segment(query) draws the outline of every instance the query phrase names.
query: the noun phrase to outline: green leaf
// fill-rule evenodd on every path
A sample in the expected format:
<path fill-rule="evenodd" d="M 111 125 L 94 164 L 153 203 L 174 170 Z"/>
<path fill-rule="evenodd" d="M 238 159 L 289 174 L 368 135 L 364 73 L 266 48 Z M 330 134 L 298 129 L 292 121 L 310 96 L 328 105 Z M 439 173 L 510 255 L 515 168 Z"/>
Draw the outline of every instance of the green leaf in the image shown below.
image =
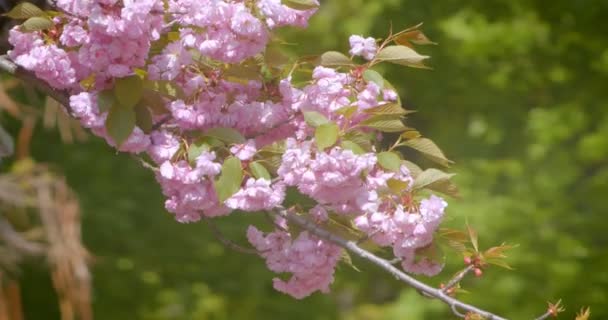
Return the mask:
<path fill-rule="evenodd" d="M 236 193 L 240 189 L 243 177 L 242 165 L 240 160 L 235 157 L 227 157 L 222 166 L 222 170 L 219 179 L 215 182 L 215 186 L 216 192 L 218 196 L 219 202 L 222 203 Z"/>
<path fill-rule="evenodd" d="M 423 136 L 416 130 L 409 130 L 404 132 L 399 136 L 403 139 L 408 140 L 410 140 L 420 138 Z"/>
<path fill-rule="evenodd" d="M 402 161 L 400 157 L 397 153 L 389 151 L 385 151 L 387 152 L 382 152 L 377 155 L 378 161 L 378 162 L 383 168 L 391 171 L 398 172 L 400 171 L 401 164 L 401 160 Z"/>
<path fill-rule="evenodd" d="M 349 106 L 343 107 L 335 111 L 336 114 L 342 115 L 347 118 L 351 118 L 355 113 L 357 110 L 358 112 L 358 106 L 354 105 L 353 106 Z"/>
<path fill-rule="evenodd" d="M 117 79 L 114 86 L 114 94 L 119 104 L 126 108 L 133 108 L 141 99 L 143 95 L 143 82 L 141 78 L 137 75 L 134 75 L 123 78 Z"/>
<path fill-rule="evenodd" d="M 145 81 L 144 86 L 145 88 L 159 93 L 166 97 L 174 99 L 175 98 L 184 98 L 185 96 L 184 92 L 180 87 L 169 81 L 163 80 L 158 80 L 154 81 Z"/>
<path fill-rule="evenodd" d="M 310 209 L 317 205 L 317 202 L 308 196 L 303 194 L 295 187 L 286 187 L 285 199 L 283 205 L 287 208 L 297 206 L 306 210 Z"/>
<path fill-rule="evenodd" d="M 455 174 L 449 174 L 442 171 L 434 168 L 430 168 L 422 172 L 415 180 L 413 188 L 416 189 L 421 189 L 439 181 L 451 179 Z"/>
<path fill-rule="evenodd" d="M 171 31 L 167 33 L 167 39 L 170 41 L 176 41 L 180 40 L 180 33 L 176 31 Z"/>
<path fill-rule="evenodd" d="M 34 17 L 45 16 L 45 13 L 39 8 L 35 5 L 31 3 L 27 2 L 23 2 L 18 4 L 12 9 L 7 13 L 2 15 L 14 19 L 26 19 Z"/>
<path fill-rule="evenodd" d="M 406 191 L 409 185 L 409 183 L 401 180 L 395 179 L 390 179 L 386 182 L 390 190 L 394 193 L 398 195 L 399 195 Z"/>
<path fill-rule="evenodd" d="M 455 174 L 449 174 L 437 169 L 432 168 L 424 171 L 417 176 L 415 180 L 413 188 L 416 189 L 422 189 L 424 188 L 440 192 L 456 197 L 458 196 L 458 190 L 454 184 L 450 180 Z"/>
<path fill-rule="evenodd" d="M 347 140 L 343 140 L 341 143 L 341 146 L 342 148 L 347 150 L 351 150 L 354 154 L 359 155 L 366 153 L 366 151 L 360 146 L 356 143 L 352 141 Z"/>
<path fill-rule="evenodd" d="M 403 142 L 401 145 L 409 147 L 414 149 L 421 153 L 426 157 L 435 162 L 445 167 L 449 167 L 453 162 L 446 158 L 443 153 L 436 144 L 429 139 L 425 138 L 418 138 Z"/>
<path fill-rule="evenodd" d="M 346 249 L 342 250 L 341 261 L 353 269 L 358 272 L 361 272 L 361 270 L 360 270 L 353 264 L 352 259 L 350 255 Z"/>
<path fill-rule="evenodd" d="M 274 44 L 270 44 L 266 49 L 264 55 L 264 60 L 267 65 L 273 67 L 281 67 L 289 63 L 290 60 L 288 56 L 283 53 L 280 46 Z"/>
<path fill-rule="evenodd" d="M 384 48 L 377 54 L 376 59 L 381 61 L 385 61 L 397 64 L 411 67 L 422 68 L 428 68 L 422 62 L 430 56 L 421 55 L 419 54 L 411 48 L 401 45 L 396 45 L 394 46 L 388 46 Z"/>
<path fill-rule="evenodd" d="M 473 246 L 475 250 L 475 252 L 479 252 L 478 239 L 478 235 L 476 231 L 467 223 L 467 229 L 471 243 Z"/>
<path fill-rule="evenodd" d="M 361 122 L 360 125 L 371 128 L 376 129 L 383 132 L 401 132 L 408 129 L 399 118 L 397 118 L 393 115 L 375 115 Z"/>
<path fill-rule="evenodd" d="M 259 162 L 255 161 L 257 162 L 252 162 L 249 164 L 249 168 L 253 176 L 257 179 L 262 179 L 271 180 L 271 178 L 270 174 L 266 168 Z"/>
<path fill-rule="evenodd" d="M 351 141 L 355 143 L 361 147 L 368 152 L 372 150 L 375 133 L 372 132 L 366 133 L 356 130 L 354 130 L 347 133 L 344 138 Z"/>
<path fill-rule="evenodd" d="M 151 113 L 147 106 L 141 103 L 137 104 L 134 109 L 136 116 L 136 124 L 144 133 L 148 134 L 152 131 L 153 125 L 153 121 Z"/>
<path fill-rule="evenodd" d="M 408 111 L 404 109 L 397 103 L 388 103 L 379 106 L 368 109 L 367 108 L 364 112 L 369 114 L 378 115 L 384 115 L 388 116 L 391 115 L 396 117 L 394 118 L 398 118 L 404 115 L 408 114 Z"/>
<path fill-rule="evenodd" d="M 222 127 L 214 128 L 208 130 L 203 134 L 206 136 L 214 137 L 228 144 L 241 144 L 247 141 L 241 133 L 236 130 L 232 128 Z"/>
<path fill-rule="evenodd" d="M 431 44 L 434 45 L 438 44 L 429 39 L 422 31 L 418 30 L 412 30 L 414 31 L 404 32 L 395 37 L 394 42 L 401 45 L 410 46 L 411 48 L 411 43 L 422 45 L 427 45 Z"/>
<path fill-rule="evenodd" d="M 376 71 L 371 69 L 368 69 L 363 72 L 363 79 L 364 79 L 368 82 L 372 82 L 376 84 L 382 90 L 384 87 L 384 79 L 381 74 Z"/>
<path fill-rule="evenodd" d="M 126 139 L 130 136 L 134 129 L 136 120 L 135 113 L 132 108 L 126 108 L 117 104 L 112 106 L 106 119 L 105 125 L 109 136 L 113 139 L 116 145 L 118 149 Z"/>
<path fill-rule="evenodd" d="M 412 177 L 416 178 L 419 174 L 423 172 L 423 170 L 417 165 L 407 160 L 403 160 L 403 162 L 402 164 L 408 168 Z"/>
<path fill-rule="evenodd" d="M 29 18 L 20 26 L 21 30 L 25 32 L 29 32 L 45 30 L 52 28 L 54 25 L 51 19 L 47 17 L 32 17 L 30 18 Z"/>
<path fill-rule="evenodd" d="M 313 9 L 318 7 L 318 4 L 313 0 L 283 0 L 284 1 L 282 3 L 286 6 L 296 10 L 306 10 Z"/>
<path fill-rule="evenodd" d="M 330 122 L 325 116 L 318 112 L 314 111 L 305 111 L 304 113 L 303 111 L 304 118 L 307 124 L 312 127 L 317 127 L 321 125 L 326 124 Z"/>
<path fill-rule="evenodd" d="M 144 89 L 144 93 L 142 98 L 141 103 L 147 105 L 151 112 L 157 115 L 165 114 L 169 112 L 167 108 L 166 109 L 166 104 L 163 96 L 159 93 L 155 91 L 148 89 Z"/>
<path fill-rule="evenodd" d="M 199 142 L 191 144 L 188 147 L 188 152 L 187 157 L 188 155 L 188 160 L 190 163 L 194 163 L 199 156 L 204 152 L 210 150 L 210 146 L 207 143 L 203 142 Z"/>
<path fill-rule="evenodd" d="M 339 134 L 339 128 L 337 124 L 333 123 L 329 123 L 318 126 L 315 132 L 315 138 L 316 144 L 319 150 L 323 150 L 335 144 L 338 138 Z"/>
<path fill-rule="evenodd" d="M 352 66 L 353 64 L 349 57 L 340 52 L 334 51 L 328 51 L 321 55 L 320 60 L 320 64 L 323 66 L 333 67 L 340 66 Z"/>
<path fill-rule="evenodd" d="M 106 90 L 104 90 L 98 93 L 97 99 L 99 112 L 105 112 L 109 110 L 112 106 L 116 104 L 116 100 L 113 91 L 110 89 Z"/>
<path fill-rule="evenodd" d="M 260 72 L 260 67 L 257 65 L 249 63 L 248 64 L 242 63 L 240 64 L 230 64 L 227 69 L 224 70 L 223 74 L 229 81 L 239 83 L 243 83 L 245 84 L 252 80 L 260 80 L 261 75 Z"/>

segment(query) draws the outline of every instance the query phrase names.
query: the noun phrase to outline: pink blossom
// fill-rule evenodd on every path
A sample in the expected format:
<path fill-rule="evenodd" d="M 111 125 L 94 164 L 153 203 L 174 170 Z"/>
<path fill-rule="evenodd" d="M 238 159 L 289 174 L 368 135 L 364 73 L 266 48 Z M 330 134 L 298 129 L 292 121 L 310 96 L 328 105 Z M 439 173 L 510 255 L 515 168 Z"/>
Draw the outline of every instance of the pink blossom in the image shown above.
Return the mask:
<path fill-rule="evenodd" d="M 356 35 L 352 35 L 349 39 L 351 49 L 349 51 L 351 55 L 356 56 L 361 56 L 367 60 L 372 60 L 375 56 L 377 52 L 377 45 L 375 39 L 371 37 L 366 38 Z"/>
<path fill-rule="evenodd" d="M 226 206 L 232 209 L 238 209 L 252 212 L 272 209 L 283 202 L 285 195 L 285 188 L 283 184 L 279 184 L 271 185 L 271 181 L 264 179 L 257 179 L 249 178 L 244 187 L 231 197 L 224 202 Z"/>
<path fill-rule="evenodd" d="M 329 286 L 333 281 L 333 274 L 342 252 L 341 248 L 311 235 L 305 230 L 294 240 L 288 232 L 277 230 L 266 235 L 251 225 L 247 231 L 247 237 L 250 243 L 258 250 L 260 255 L 266 259 L 266 263 L 269 269 L 277 273 L 287 272 L 293 274 L 289 280 L 284 280 L 277 278 L 273 279 L 273 284 L 275 289 L 290 295 L 298 299 L 302 299 L 316 291 L 329 292 Z"/>

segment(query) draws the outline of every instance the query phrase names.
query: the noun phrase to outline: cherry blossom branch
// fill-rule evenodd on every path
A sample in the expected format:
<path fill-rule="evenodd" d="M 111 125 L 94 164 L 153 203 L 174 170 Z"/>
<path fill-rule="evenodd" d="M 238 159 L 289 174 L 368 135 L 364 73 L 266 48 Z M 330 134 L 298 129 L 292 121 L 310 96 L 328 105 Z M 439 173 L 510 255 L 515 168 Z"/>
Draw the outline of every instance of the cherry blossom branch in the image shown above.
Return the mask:
<path fill-rule="evenodd" d="M 403 282 L 419 291 L 426 297 L 437 299 L 447 304 L 456 316 L 464 318 L 471 314 L 477 314 L 488 320 L 507 320 L 505 318 L 463 302 L 446 294 L 448 289 L 454 286 L 473 269 L 468 267 L 455 276 L 443 289 L 437 289 L 415 279 L 392 265 L 400 261 L 390 261 L 377 256 L 370 252 L 360 247 L 356 241 L 350 241 L 331 233 L 312 222 L 285 209 L 281 209 L 272 213 L 285 218 L 320 238 L 327 240 L 376 265 Z M 36 87 L 63 105 L 69 113 L 74 114 L 69 106 L 69 93 L 66 91 L 54 89 L 44 81 L 39 79 L 32 73 L 18 66 L 5 55 L 0 55 L 0 69 L 20 79 L 25 83 Z M 221 231 L 208 219 L 206 219 L 211 231 L 218 240 L 227 247 L 243 253 L 251 254 L 258 253 L 254 250 L 242 247 L 225 238 Z M 546 319 L 560 311 L 559 303 L 554 306 L 550 305 L 549 311 L 534 320 L 541 320 Z M 157 169 L 140 159 L 143 166 L 152 170 Z"/>
<path fill-rule="evenodd" d="M 275 212 L 280 216 L 294 223 L 322 239 L 328 240 L 358 256 L 374 264 L 383 269 L 394 277 L 421 292 L 428 297 L 437 299 L 443 302 L 449 306 L 454 314 L 462 318 L 466 317 L 461 311 L 477 314 L 482 316 L 488 320 L 505 320 L 507 319 L 463 302 L 446 294 L 443 290 L 434 288 L 408 275 L 392 265 L 389 261 L 379 257 L 368 251 L 358 246 L 356 242 L 347 240 L 329 232 L 310 221 L 286 209 L 281 209 Z"/>

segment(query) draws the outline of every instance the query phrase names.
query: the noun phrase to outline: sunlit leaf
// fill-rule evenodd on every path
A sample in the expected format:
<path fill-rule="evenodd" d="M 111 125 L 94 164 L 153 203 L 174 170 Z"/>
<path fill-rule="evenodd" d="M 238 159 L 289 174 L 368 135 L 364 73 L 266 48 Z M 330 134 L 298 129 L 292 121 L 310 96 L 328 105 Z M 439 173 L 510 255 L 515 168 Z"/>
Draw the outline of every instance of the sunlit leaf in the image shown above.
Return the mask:
<path fill-rule="evenodd" d="M 405 140 L 410 140 L 414 139 L 421 138 L 421 133 L 416 130 L 410 130 L 406 131 L 401 134 L 401 138 Z"/>
<path fill-rule="evenodd" d="M 20 29 L 25 32 L 30 32 L 51 29 L 54 25 L 51 19 L 47 17 L 41 17 L 35 16 L 37 17 L 33 17 L 29 18 L 20 25 Z"/>
<path fill-rule="evenodd" d="M 45 15 L 44 11 L 39 8 L 35 5 L 31 3 L 27 2 L 21 2 L 14 7 L 7 13 L 2 15 L 14 19 L 26 19 L 34 17 L 43 16 Z"/>
<path fill-rule="evenodd" d="M 319 150 L 323 150 L 326 148 L 333 146 L 336 142 L 338 138 L 339 134 L 339 128 L 337 124 L 333 123 L 326 123 L 316 128 L 315 133 L 315 141 L 317 146 Z"/>
<path fill-rule="evenodd" d="M 350 150 L 355 154 L 358 155 L 366 153 L 366 151 L 360 146 L 356 143 L 352 141 L 347 140 L 343 140 L 341 143 L 341 146 L 343 149 Z"/>
<path fill-rule="evenodd" d="M 224 75 L 229 81 L 246 84 L 250 81 L 255 80 L 259 80 L 261 76 L 259 66 L 251 63 L 245 64 L 230 64 L 228 68 L 224 70 Z"/>
<path fill-rule="evenodd" d="M 193 143 L 188 146 L 188 151 L 187 155 L 188 157 L 188 161 L 193 164 L 196 160 L 202 153 L 210 150 L 210 146 L 206 143 L 201 141 L 199 142 Z"/>
<path fill-rule="evenodd" d="M 396 118 L 392 115 L 386 116 L 388 115 L 375 115 L 361 122 L 360 125 L 371 128 L 376 129 L 383 132 L 401 132 L 408 129 L 399 118 Z"/>
<path fill-rule="evenodd" d="M 419 166 L 407 160 L 403 160 L 402 164 L 408 168 L 410 172 L 411 176 L 415 178 L 420 175 L 423 171 Z"/>
<path fill-rule="evenodd" d="M 389 151 L 385 151 L 387 152 L 382 152 L 377 155 L 379 165 L 383 167 L 385 169 L 396 172 L 399 172 L 401 167 L 401 158 L 397 153 Z"/>
<path fill-rule="evenodd" d="M 422 31 L 418 30 L 409 31 L 401 33 L 393 39 L 394 42 L 400 45 L 411 47 L 413 43 L 419 45 L 435 45 L 436 43 L 430 40 L 426 36 Z"/>
<path fill-rule="evenodd" d="M 215 187 L 218 198 L 220 203 L 222 203 L 236 193 L 240 189 L 243 177 L 242 165 L 240 160 L 235 157 L 227 157 L 222 166 L 222 170 L 219 179 L 215 183 Z"/>
<path fill-rule="evenodd" d="M 355 143 L 361 147 L 367 152 L 371 151 L 373 144 L 372 142 L 374 138 L 372 133 L 366 133 L 356 130 L 347 133 L 344 138 L 351 141 Z"/>
<path fill-rule="evenodd" d="M 421 189 L 439 181 L 452 179 L 450 178 L 454 176 L 454 174 L 449 174 L 437 169 L 431 168 L 426 170 L 419 174 L 414 183 L 414 189 Z"/>
<path fill-rule="evenodd" d="M 401 145 L 409 147 L 414 149 L 421 153 L 426 157 L 435 162 L 447 167 L 453 162 L 447 159 L 443 153 L 436 144 L 429 139 L 425 138 L 416 138 L 418 139 L 413 139 L 403 142 Z"/>
<path fill-rule="evenodd" d="M 399 195 L 406 191 L 409 185 L 408 182 L 397 179 L 390 179 L 387 181 L 387 185 L 392 192 L 398 195 Z"/>
<path fill-rule="evenodd" d="M 363 72 L 363 79 L 364 79 L 368 82 L 372 82 L 376 84 L 381 90 L 384 88 L 384 83 L 385 81 L 382 75 L 376 71 L 371 69 L 368 69 Z"/>
<path fill-rule="evenodd" d="M 331 67 L 342 66 L 352 66 L 353 64 L 349 57 L 345 55 L 342 53 L 335 51 L 328 51 L 321 55 L 320 60 L 320 64 L 323 66 Z"/>
<path fill-rule="evenodd" d="M 249 164 L 249 168 L 253 176 L 257 179 L 262 179 L 271 180 L 271 178 L 270 174 L 266 168 L 259 162 L 252 162 Z"/>
<path fill-rule="evenodd" d="M 384 48 L 377 54 L 376 59 L 380 61 L 384 61 L 407 66 L 411 67 L 422 68 L 427 68 L 422 61 L 429 58 L 429 56 L 421 55 L 409 47 L 401 45 L 396 45 L 394 46 L 388 46 Z"/>
<path fill-rule="evenodd" d="M 317 127 L 321 125 L 329 123 L 329 121 L 325 116 L 318 112 L 314 111 L 305 111 L 304 113 L 303 111 L 304 118 L 307 124 L 312 127 Z"/>
<path fill-rule="evenodd" d="M 408 111 L 404 109 L 397 103 L 388 103 L 379 106 L 367 109 L 363 112 L 370 114 L 379 115 L 384 115 L 388 116 L 391 115 L 395 116 L 395 119 L 397 119 L 401 116 L 405 115 L 409 112 Z"/>
<path fill-rule="evenodd" d="M 307 10 L 317 8 L 318 6 L 317 2 L 314 0 L 283 0 L 283 4 L 293 9 L 300 10 Z"/>
<path fill-rule="evenodd" d="M 151 81 L 144 81 L 144 88 L 157 92 L 162 95 L 169 98 L 183 98 L 185 95 L 183 91 L 180 86 L 176 86 L 175 84 L 170 81 L 161 80 Z"/>
<path fill-rule="evenodd" d="M 343 107 L 335 111 L 336 114 L 339 114 L 345 116 L 346 118 L 350 118 L 354 115 L 357 110 L 358 112 L 358 106 L 354 105 L 350 106 Z"/>
<path fill-rule="evenodd" d="M 232 128 L 222 127 L 214 128 L 208 130 L 203 134 L 206 136 L 214 137 L 228 144 L 241 144 L 246 142 L 246 138 L 238 131 Z"/>
<path fill-rule="evenodd" d="M 467 229 L 469 236 L 470 241 L 473 246 L 473 247 L 475 250 L 475 252 L 479 252 L 478 241 L 478 235 L 476 231 L 467 223 Z"/>

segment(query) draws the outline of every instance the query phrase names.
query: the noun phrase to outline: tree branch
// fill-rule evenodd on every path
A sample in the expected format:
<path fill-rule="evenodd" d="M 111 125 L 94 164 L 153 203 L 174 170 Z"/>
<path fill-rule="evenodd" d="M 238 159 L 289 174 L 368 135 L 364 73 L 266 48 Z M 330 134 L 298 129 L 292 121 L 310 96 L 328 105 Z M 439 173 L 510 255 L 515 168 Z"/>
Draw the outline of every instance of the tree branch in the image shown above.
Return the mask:
<path fill-rule="evenodd" d="M 421 292 L 426 296 L 440 300 L 449 306 L 454 314 L 460 317 L 464 317 L 461 311 L 465 311 L 481 315 L 488 320 L 507 320 L 505 318 L 465 303 L 448 295 L 440 289 L 434 288 L 424 283 L 419 281 L 393 266 L 390 262 L 373 254 L 366 250 L 358 246 L 356 242 L 346 240 L 323 229 L 308 220 L 285 209 L 281 209 L 276 212 L 279 216 L 283 217 L 315 235 L 320 238 L 327 240 L 376 265 L 387 272 L 392 275 L 397 279 L 416 289 Z"/>
<path fill-rule="evenodd" d="M 72 116 L 73 113 L 69 106 L 69 93 L 66 91 L 56 89 L 52 87 L 44 81 L 39 79 L 31 72 L 17 65 L 5 55 L 0 55 L 0 70 L 4 71 L 22 80 L 26 84 L 35 86 L 43 92 L 57 101 L 65 107 Z"/>
<path fill-rule="evenodd" d="M 256 250 L 243 247 L 226 238 L 224 235 L 210 218 L 204 218 L 204 219 L 209 227 L 214 237 L 219 241 L 226 247 L 233 250 L 241 253 L 258 255 L 258 252 Z"/>

